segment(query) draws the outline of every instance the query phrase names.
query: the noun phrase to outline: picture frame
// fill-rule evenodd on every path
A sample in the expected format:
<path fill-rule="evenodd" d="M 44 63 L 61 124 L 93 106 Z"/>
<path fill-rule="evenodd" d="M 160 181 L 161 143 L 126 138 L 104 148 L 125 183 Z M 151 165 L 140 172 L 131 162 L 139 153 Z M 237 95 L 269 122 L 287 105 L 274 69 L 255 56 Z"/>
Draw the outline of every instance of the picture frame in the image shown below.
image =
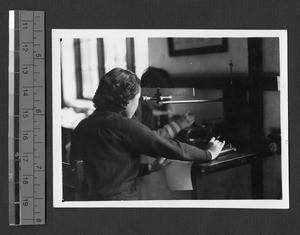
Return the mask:
<path fill-rule="evenodd" d="M 228 43 L 227 38 L 168 38 L 167 41 L 168 39 L 169 56 L 173 57 L 176 56 L 194 55 L 205 54 L 215 53 L 222 52 L 227 52 L 228 50 Z"/>

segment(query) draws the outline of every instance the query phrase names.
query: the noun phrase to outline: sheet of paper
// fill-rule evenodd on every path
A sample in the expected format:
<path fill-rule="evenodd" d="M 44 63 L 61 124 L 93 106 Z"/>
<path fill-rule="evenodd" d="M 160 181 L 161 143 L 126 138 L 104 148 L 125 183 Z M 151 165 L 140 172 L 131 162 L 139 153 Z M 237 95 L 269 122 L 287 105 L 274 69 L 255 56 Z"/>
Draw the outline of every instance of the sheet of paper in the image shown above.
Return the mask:
<path fill-rule="evenodd" d="M 172 161 L 166 167 L 166 171 L 167 181 L 168 185 L 171 190 L 191 190 L 193 189 L 192 185 L 191 176 L 191 167 L 193 163 L 194 162 L 189 162 L 173 160 L 169 160 Z"/>

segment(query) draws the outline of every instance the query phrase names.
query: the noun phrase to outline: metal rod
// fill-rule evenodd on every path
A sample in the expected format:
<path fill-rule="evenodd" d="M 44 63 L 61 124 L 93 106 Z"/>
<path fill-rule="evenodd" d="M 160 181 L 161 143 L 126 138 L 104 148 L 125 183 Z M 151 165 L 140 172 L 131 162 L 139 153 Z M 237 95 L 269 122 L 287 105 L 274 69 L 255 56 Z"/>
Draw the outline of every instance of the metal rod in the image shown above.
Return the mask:
<path fill-rule="evenodd" d="M 172 96 L 161 96 L 157 97 L 155 96 L 151 97 L 147 96 L 142 96 L 142 101 L 155 101 L 159 102 L 163 101 L 172 100 Z"/>
<path fill-rule="evenodd" d="M 202 103 L 217 102 L 222 102 L 223 100 L 222 98 L 218 98 L 218 99 L 200 100 L 184 100 L 168 101 L 163 101 L 159 103 L 166 104 L 177 104 L 192 103 Z"/>

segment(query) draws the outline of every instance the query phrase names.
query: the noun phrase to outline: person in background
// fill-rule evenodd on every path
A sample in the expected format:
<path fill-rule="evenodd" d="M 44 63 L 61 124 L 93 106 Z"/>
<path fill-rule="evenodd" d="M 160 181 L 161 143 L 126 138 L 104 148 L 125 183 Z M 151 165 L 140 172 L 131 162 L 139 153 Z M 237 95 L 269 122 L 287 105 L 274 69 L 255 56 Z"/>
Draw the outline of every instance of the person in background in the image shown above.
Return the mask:
<path fill-rule="evenodd" d="M 191 126 L 195 120 L 195 116 L 190 113 L 190 111 L 186 111 L 183 115 L 176 115 L 176 118 L 173 117 L 169 118 L 169 105 L 164 105 L 158 104 L 154 101 L 150 101 L 146 102 L 141 102 L 137 112 L 137 116 L 139 121 L 154 131 L 156 131 L 159 136 L 166 138 L 175 139 L 181 131 Z M 150 177 L 142 177 L 138 179 L 139 189 L 139 197 L 142 199 L 171 199 L 179 196 L 185 198 L 186 193 L 181 193 L 170 191 L 167 182 L 165 169 L 160 171 Z M 154 67 L 148 67 L 141 76 L 141 88 L 174 88 L 174 85 L 170 75 L 166 70 Z M 141 155 L 141 163 L 146 163 L 152 161 L 151 157 Z M 163 163 L 166 165 L 170 163 L 173 164 L 167 160 Z M 160 159 L 162 162 L 163 158 Z"/>
<path fill-rule="evenodd" d="M 135 74 L 127 70 L 115 68 L 103 76 L 93 99 L 94 105 L 96 109 L 90 116 L 80 122 L 73 132 L 71 142 L 70 161 L 83 160 L 84 168 L 84 180 L 81 189 L 81 200 L 138 200 L 136 181 L 136 177 L 150 173 L 151 168 L 140 168 L 140 154 L 144 154 L 152 157 L 159 160 L 159 156 L 185 161 L 195 161 L 206 162 L 215 159 L 218 155 L 225 144 L 213 138 L 205 150 L 183 143 L 159 136 L 156 132 L 151 131 L 148 127 L 138 122 L 132 118 L 138 107 L 141 93 L 140 80 Z"/>
<path fill-rule="evenodd" d="M 165 137 L 169 137 L 173 139 L 181 130 L 190 127 L 194 123 L 195 117 L 188 111 L 175 120 L 170 122 L 168 116 L 168 105 L 158 105 L 156 102 L 150 101 L 141 103 L 140 107 L 139 107 L 137 116 L 143 124 L 149 127 L 150 129 L 159 131 L 161 135 Z M 175 87 L 169 74 L 166 70 L 154 67 L 148 67 L 144 72 L 141 77 L 141 88 L 172 88 Z M 155 117 L 154 113 L 161 113 L 160 117 Z M 158 119 L 165 120 L 158 122 L 161 124 L 158 124 L 154 121 Z"/>

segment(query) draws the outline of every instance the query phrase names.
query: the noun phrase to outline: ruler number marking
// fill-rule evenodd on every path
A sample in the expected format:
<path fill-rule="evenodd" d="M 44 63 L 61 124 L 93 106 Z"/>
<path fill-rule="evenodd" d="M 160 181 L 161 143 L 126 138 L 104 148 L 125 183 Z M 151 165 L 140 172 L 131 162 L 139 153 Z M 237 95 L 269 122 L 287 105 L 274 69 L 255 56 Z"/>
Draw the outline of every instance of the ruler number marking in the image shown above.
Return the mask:
<path fill-rule="evenodd" d="M 22 23 L 22 29 L 25 30 L 29 28 L 29 26 L 28 22 L 31 22 L 33 20 L 23 20 Z"/>
<path fill-rule="evenodd" d="M 18 139 L 15 145 L 21 150 L 15 151 L 14 155 L 15 161 L 15 168 L 14 172 L 9 172 L 9 177 L 15 180 L 14 184 L 17 185 L 19 195 L 14 198 L 14 204 L 20 205 L 20 208 L 15 207 L 15 219 L 10 218 L 10 224 L 41 224 L 45 223 L 45 212 L 44 177 L 45 179 L 44 160 L 44 148 L 43 144 L 45 144 L 44 137 L 44 100 L 39 97 L 43 94 L 44 90 L 39 88 L 44 88 L 44 77 L 43 72 L 45 66 L 41 60 L 44 59 L 44 29 L 43 12 L 37 12 L 35 16 L 35 11 L 14 11 L 18 25 L 15 25 L 16 30 L 20 31 L 19 36 L 19 41 L 14 38 L 14 43 L 18 43 L 19 52 L 14 54 L 18 64 L 14 74 L 20 73 L 20 79 L 14 81 L 18 87 L 18 92 L 14 93 L 15 98 L 14 105 L 19 107 L 19 111 L 13 113 L 19 121 L 18 128 Z M 39 203 L 35 204 L 34 200 L 39 200 Z M 37 159 L 34 155 L 39 155 Z M 39 214 L 37 218 L 34 214 Z M 20 180 L 20 189 L 18 185 Z"/>
<path fill-rule="evenodd" d="M 26 43 L 27 44 L 23 43 L 22 48 L 22 52 L 28 52 L 29 50 L 28 44 Z"/>
<path fill-rule="evenodd" d="M 45 184 L 44 180 L 45 176 L 44 155 L 44 148 L 45 141 L 44 132 L 45 128 L 44 123 L 44 100 L 42 99 L 44 90 L 39 88 L 44 88 L 44 62 L 40 61 L 44 59 L 44 13 L 32 11 L 9 11 L 13 16 L 15 21 L 14 30 L 15 34 L 9 34 L 11 44 L 13 40 L 15 50 L 11 59 L 14 63 L 13 74 L 13 96 L 8 96 L 13 105 L 12 116 L 15 120 L 9 123 L 9 128 L 12 132 L 13 136 L 9 138 L 10 159 L 9 172 L 9 179 L 10 213 L 9 221 L 11 225 L 34 224 L 45 224 L 45 199 L 44 190 Z M 39 200 L 39 203 L 34 203 L 34 200 Z M 34 216 L 39 213 L 38 217 Z"/>

